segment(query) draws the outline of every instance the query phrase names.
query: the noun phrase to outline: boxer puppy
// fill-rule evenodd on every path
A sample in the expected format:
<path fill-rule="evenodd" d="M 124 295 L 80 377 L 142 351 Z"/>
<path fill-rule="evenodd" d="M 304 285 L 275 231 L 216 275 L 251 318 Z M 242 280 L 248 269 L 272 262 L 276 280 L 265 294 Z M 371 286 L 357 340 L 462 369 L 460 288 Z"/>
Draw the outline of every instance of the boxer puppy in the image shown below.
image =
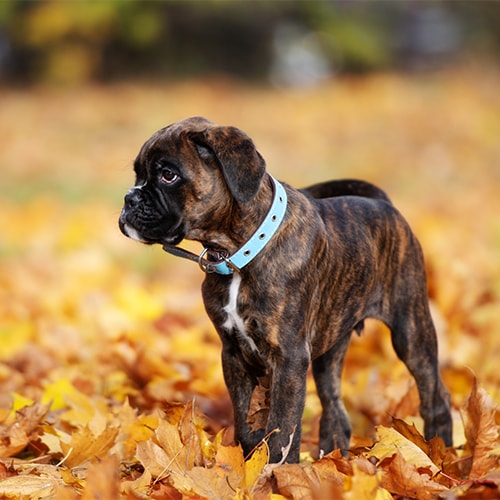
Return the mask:
<path fill-rule="evenodd" d="M 177 255 L 191 257 L 190 253 L 175 246 L 185 239 L 200 241 L 205 249 L 197 259 L 206 274 L 202 289 L 205 308 L 221 339 L 223 372 L 234 409 L 235 437 L 247 454 L 267 436 L 271 462 L 298 462 L 308 368 L 310 364 L 323 410 L 320 422 L 319 448 L 325 454 L 338 447 L 344 454 L 348 451 L 351 429 L 339 390 L 344 357 L 353 331 L 361 332 L 365 318 L 375 318 L 389 326 L 395 351 L 415 379 L 421 399 L 420 411 L 424 421 L 426 439 L 439 435 L 449 447 L 452 443 L 452 423 L 448 393 L 439 376 L 436 334 L 429 310 L 424 262 L 420 245 L 408 225 L 383 191 L 365 181 L 333 181 L 299 190 L 278 182 L 265 171 L 265 162 L 249 137 L 237 128 L 220 126 L 197 116 L 175 123 L 156 132 L 142 147 L 134 164 L 136 185 L 127 193 L 118 225 L 126 236 L 148 244 L 158 243 Z M 265 413 L 257 419 L 251 407 L 257 393 L 269 396 L 257 398 Z"/>

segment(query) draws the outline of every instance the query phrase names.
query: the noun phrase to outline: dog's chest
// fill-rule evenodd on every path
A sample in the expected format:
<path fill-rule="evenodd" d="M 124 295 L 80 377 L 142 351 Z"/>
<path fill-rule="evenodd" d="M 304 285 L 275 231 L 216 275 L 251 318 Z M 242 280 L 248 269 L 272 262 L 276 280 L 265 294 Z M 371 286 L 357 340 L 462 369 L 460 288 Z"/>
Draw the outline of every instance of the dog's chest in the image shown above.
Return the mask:
<path fill-rule="evenodd" d="M 235 339 L 239 344 L 242 351 L 251 353 L 252 357 L 259 356 L 259 350 L 247 327 L 246 322 L 239 309 L 239 298 L 242 279 L 240 274 L 235 273 L 232 278 L 231 284 L 229 285 L 227 301 L 226 305 L 222 308 L 226 316 L 222 328 L 230 335 L 235 337 Z"/>

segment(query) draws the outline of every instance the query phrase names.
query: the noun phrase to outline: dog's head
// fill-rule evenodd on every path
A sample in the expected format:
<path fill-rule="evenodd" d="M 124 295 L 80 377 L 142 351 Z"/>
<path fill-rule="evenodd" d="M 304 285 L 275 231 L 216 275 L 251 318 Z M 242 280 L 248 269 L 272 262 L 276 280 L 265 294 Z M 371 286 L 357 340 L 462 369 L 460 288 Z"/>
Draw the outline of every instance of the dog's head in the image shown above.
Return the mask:
<path fill-rule="evenodd" d="M 236 204 L 250 203 L 258 191 L 265 171 L 265 162 L 256 149 L 252 140 L 242 131 L 234 127 L 219 126 L 201 117 L 193 117 L 174 123 L 156 132 L 142 147 L 134 163 L 134 169 L 136 177 L 135 185 L 126 195 L 119 221 L 120 230 L 127 236 L 145 243 L 177 244 L 185 238 L 203 241 L 204 234 L 216 225 L 223 227 Z"/>

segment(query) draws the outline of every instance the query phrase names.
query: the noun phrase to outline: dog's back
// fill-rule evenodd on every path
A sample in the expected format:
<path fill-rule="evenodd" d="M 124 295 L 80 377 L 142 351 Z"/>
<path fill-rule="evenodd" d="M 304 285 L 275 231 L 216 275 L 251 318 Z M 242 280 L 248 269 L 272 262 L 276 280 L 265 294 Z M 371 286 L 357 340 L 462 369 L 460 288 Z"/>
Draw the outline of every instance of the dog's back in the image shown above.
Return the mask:
<path fill-rule="evenodd" d="M 344 179 L 342 180 L 336 180 L 315 184 L 300 190 L 303 193 L 310 197 L 317 199 L 322 199 L 334 197 L 349 196 L 357 196 L 366 198 L 379 199 L 391 203 L 390 199 L 385 192 L 376 186 L 368 182 L 354 179 Z"/>

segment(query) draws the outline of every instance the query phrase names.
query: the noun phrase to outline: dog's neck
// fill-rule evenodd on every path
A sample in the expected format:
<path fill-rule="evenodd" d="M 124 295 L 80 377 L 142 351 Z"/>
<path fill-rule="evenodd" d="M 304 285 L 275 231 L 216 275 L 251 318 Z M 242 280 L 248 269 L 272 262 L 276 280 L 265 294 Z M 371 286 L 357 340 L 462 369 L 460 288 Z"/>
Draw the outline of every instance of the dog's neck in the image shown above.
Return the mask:
<path fill-rule="evenodd" d="M 250 236 L 240 235 L 240 231 L 236 232 L 238 239 L 226 238 L 230 243 L 238 242 L 239 238 L 243 238 L 243 243 L 238 245 L 236 250 L 229 250 L 229 245 L 223 247 L 218 239 L 216 246 L 211 241 L 203 243 L 205 248 L 198 258 L 199 265 L 207 273 L 213 272 L 224 275 L 230 275 L 241 270 L 256 258 L 272 239 L 279 228 L 285 216 L 287 208 L 287 193 L 283 186 L 271 176 L 269 176 L 273 193 L 270 205 L 260 223 L 255 227 L 255 218 L 245 226 L 245 221 L 248 217 L 240 218 L 243 222 L 240 228 L 245 228 L 242 232 L 247 233 L 251 230 Z M 178 249 L 173 252 L 168 248 L 163 247 L 167 251 L 182 256 L 186 256 L 184 249 L 180 254 Z M 262 209 L 263 203 L 259 204 L 258 195 L 251 201 Z M 230 234 L 227 229 L 225 234 Z"/>
<path fill-rule="evenodd" d="M 248 202 L 240 203 L 234 199 L 231 214 L 227 219 L 219 230 L 213 231 L 199 240 L 205 248 L 224 249 L 231 255 L 244 245 L 252 236 L 266 217 L 273 203 L 274 195 L 273 182 L 269 174 L 265 174 L 258 191 L 254 198 Z"/>

